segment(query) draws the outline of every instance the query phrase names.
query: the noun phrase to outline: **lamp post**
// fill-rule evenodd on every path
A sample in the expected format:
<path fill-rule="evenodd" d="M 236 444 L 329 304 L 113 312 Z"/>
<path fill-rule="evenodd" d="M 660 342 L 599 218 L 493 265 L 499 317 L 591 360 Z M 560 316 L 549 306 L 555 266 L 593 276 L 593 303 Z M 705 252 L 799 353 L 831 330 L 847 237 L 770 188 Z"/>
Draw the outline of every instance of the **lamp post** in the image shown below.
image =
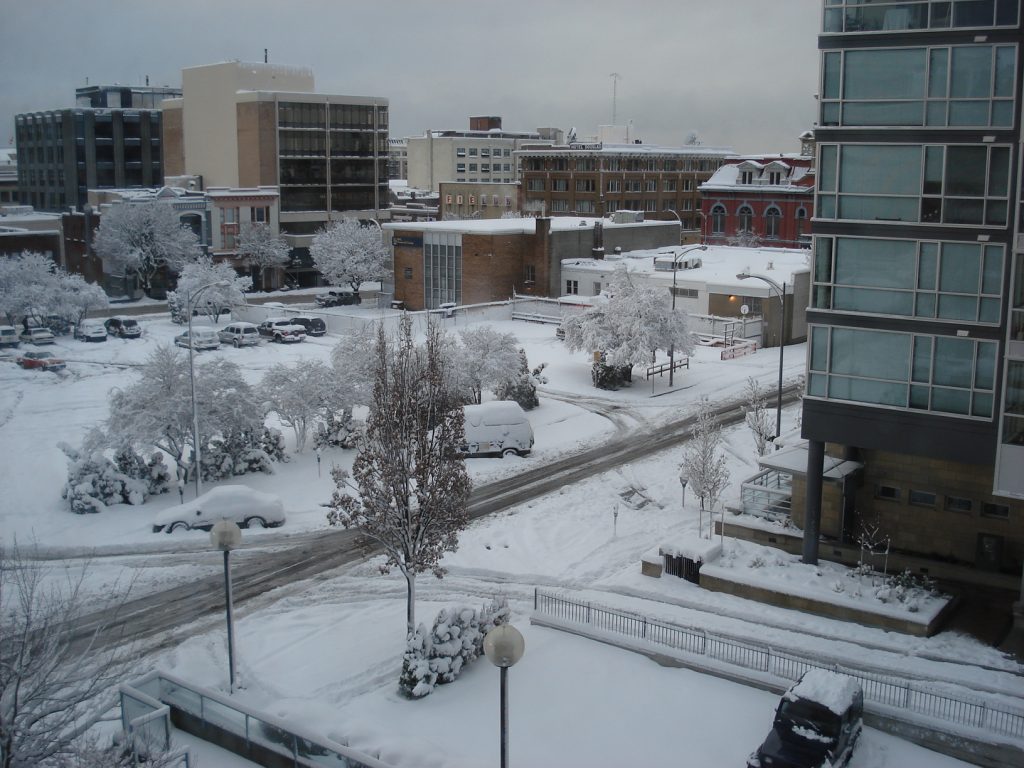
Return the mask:
<path fill-rule="evenodd" d="M 525 642 L 520 632 L 509 624 L 502 624 L 489 631 L 484 640 L 483 646 L 484 652 L 489 661 L 500 669 L 500 737 L 501 743 L 500 764 L 501 768 L 508 768 L 508 697 L 507 676 L 508 668 L 515 664 L 522 656 L 525 650 Z"/>
<path fill-rule="evenodd" d="M 697 250 L 703 251 L 707 251 L 707 245 L 702 244 L 683 249 L 673 257 L 673 267 L 672 271 L 673 275 L 672 296 L 672 312 L 674 313 L 676 309 L 676 296 L 677 274 L 679 260 L 687 253 Z M 670 359 L 669 382 L 669 387 L 672 387 L 674 383 L 674 343 L 670 346 L 669 353 Z"/>
<path fill-rule="evenodd" d="M 229 692 L 233 694 L 235 683 L 235 661 L 234 646 L 232 586 L 230 572 L 230 551 L 240 545 L 241 539 L 241 530 L 237 524 L 229 520 L 221 520 L 213 525 L 210 533 L 211 541 L 214 547 L 223 551 L 226 608 L 229 673 Z"/>
<path fill-rule="evenodd" d="M 200 496 L 202 492 L 201 469 L 201 441 L 199 431 L 198 411 L 195 388 L 194 361 L 194 343 L 192 325 L 192 316 L 199 295 L 204 291 L 213 287 L 226 287 L 230 284 L 226 281 L 217 281 L 202 286 L 192 294 L 186 305 L 188 336 L 189 364 L 189 372 L 193 421 L 193 451 L 194 457 L 196 497 Z"/>
<path fill-rule="evenodd" d="M 777 400 L 776 439 L 781 435 L 781 421 L 783 374 L 783 361 L 785 341 L 786 289 L 786 282 L 780 284 L 768 277 L 747 272 L 737 274 L 737 279 L 756 278 L 766 283 L 777 293 L 781 306 L 779 340 L 779 366 Z"/>

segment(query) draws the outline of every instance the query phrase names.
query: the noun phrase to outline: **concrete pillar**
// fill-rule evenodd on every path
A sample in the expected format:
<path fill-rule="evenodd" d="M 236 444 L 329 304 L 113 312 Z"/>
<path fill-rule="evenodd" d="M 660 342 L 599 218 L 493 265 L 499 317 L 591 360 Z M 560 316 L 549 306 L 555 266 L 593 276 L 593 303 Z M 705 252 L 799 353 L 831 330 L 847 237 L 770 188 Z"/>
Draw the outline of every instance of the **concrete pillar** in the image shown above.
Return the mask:
<path fill-rule="evenodd" d="M 808 440 L 808 447 L 806 501 L 802 558 L 802 562 L 810 564 L 817 564 L 822 500 L 822 482 L 824 459 L 824 441 Z"/>

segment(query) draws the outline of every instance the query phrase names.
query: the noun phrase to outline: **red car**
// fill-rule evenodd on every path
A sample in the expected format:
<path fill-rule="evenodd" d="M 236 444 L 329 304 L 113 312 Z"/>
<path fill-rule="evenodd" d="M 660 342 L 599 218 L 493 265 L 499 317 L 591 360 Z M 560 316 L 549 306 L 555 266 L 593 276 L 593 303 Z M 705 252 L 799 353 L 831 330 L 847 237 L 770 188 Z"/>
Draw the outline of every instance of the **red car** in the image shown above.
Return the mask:
<path fill-rule="evenodd" d="M 52 353 L 44 351 L 30 351 L 17 358 L 17 364 L 26 369 L 41 369 L 53 371 L 65 370 L 65 361 L 59 358 L 55 357 Z"/>

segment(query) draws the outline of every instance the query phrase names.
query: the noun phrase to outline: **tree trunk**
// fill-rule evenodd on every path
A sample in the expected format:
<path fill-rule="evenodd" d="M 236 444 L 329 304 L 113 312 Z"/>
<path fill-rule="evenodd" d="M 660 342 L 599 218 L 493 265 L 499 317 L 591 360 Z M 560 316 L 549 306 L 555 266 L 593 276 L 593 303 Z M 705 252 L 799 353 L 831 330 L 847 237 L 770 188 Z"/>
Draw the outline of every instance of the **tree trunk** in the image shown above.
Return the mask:
<path fill-rule="evenodd" d="M 412 634 L 415 630 L 415 573 L 411 571 L 407 571 L 403 573 L 407 582 L 407 636 Z"/>

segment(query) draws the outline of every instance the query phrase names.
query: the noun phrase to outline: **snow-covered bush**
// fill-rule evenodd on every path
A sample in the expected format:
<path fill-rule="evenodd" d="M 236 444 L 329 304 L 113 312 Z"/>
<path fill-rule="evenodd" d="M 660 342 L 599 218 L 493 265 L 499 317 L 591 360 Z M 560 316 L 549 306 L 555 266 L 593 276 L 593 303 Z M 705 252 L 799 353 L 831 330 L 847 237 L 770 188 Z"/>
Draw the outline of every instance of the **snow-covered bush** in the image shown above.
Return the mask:
<path fill-rule="evenodd" d="M 500 400 L 509 400 L 517 402 L 525 412 L 539 406 L 539 400 L 537 394 L 537 384 L 541 377 L 540 373 L 547 364 L 543 363 L 531 374 L 525 350 L 519 348 L 519 372 L 516 378 L 504 381 L 497 386 L 494 390 L 495 397 Z"/>
<path fill-rule="evenodd" d="M 283 437 L 278 433 L 276 437 L 265 427 L 262 434 L 254 440 L 252 436 L 241 434 L 213 437 L 202 452 L 203 480 L 212 481 L 255 472 L 273 474 L 272 457 L 262 446 L 267 445 L 278 455 L 278 461 L 283 460 Z"/>
<path fill-rule="evenodd" d="M 164 461 L 163 454 L 159 452 L 153 453 L 147 461 L 140 454 L 130 447 L 123 447 L 115 454 L 114 464 L 118 471 L 130 478 L 142 481 L 146 484 L 146 496 L 163 494 L 171 488 L 171 474 Z"/>
<path fill-rule="evenodd" d="M 422 623 L 408 638 L 399 685 L 400 692 L 410 698 L 421 698 L 429 694 L 436 685 L 454 682 L 464 666 L 482 655 L 484 638 L 491 629 L 507 622 L 510 614 L 506 599 L 491 601 L 479 609 L 468 607 L 445 608 L 440 611 L 429 634 Z"/>
<path fill-rule="evenodd" d="M 621 387 L 631 382 L 631 377 L 632 371 L 631 367 L 619 366 L 610 366 L 603 362 L 594 362 L 592 366 L 592 379 L 594 386 L 600 389 L 611 390 L 617 390 Z"/>
<path fill-rule="evenodd" d="M 111 505 L 125 503 L 136 505 L 143 504 L 149 491 L 146 480 L 131 477 L 118 470 L 117 466 L 100 451 L 77 450 L 62 442 L 58 447 L 69 457 L 68 481 L 62 491 L 62 497 L 68 500 L 71 510 L 77 514 L 97 513 Z"/>
<path fill-rule="evenodd" d="M 356 448 L 363 433 L 362 423 L 354 421 L 349 410 L 344 412 L 328 414 L 326 420 L 318 423 L 313 437 L 314 448 L 319 449 L 326 447 L 338 447 L 347 449 Z"/>

